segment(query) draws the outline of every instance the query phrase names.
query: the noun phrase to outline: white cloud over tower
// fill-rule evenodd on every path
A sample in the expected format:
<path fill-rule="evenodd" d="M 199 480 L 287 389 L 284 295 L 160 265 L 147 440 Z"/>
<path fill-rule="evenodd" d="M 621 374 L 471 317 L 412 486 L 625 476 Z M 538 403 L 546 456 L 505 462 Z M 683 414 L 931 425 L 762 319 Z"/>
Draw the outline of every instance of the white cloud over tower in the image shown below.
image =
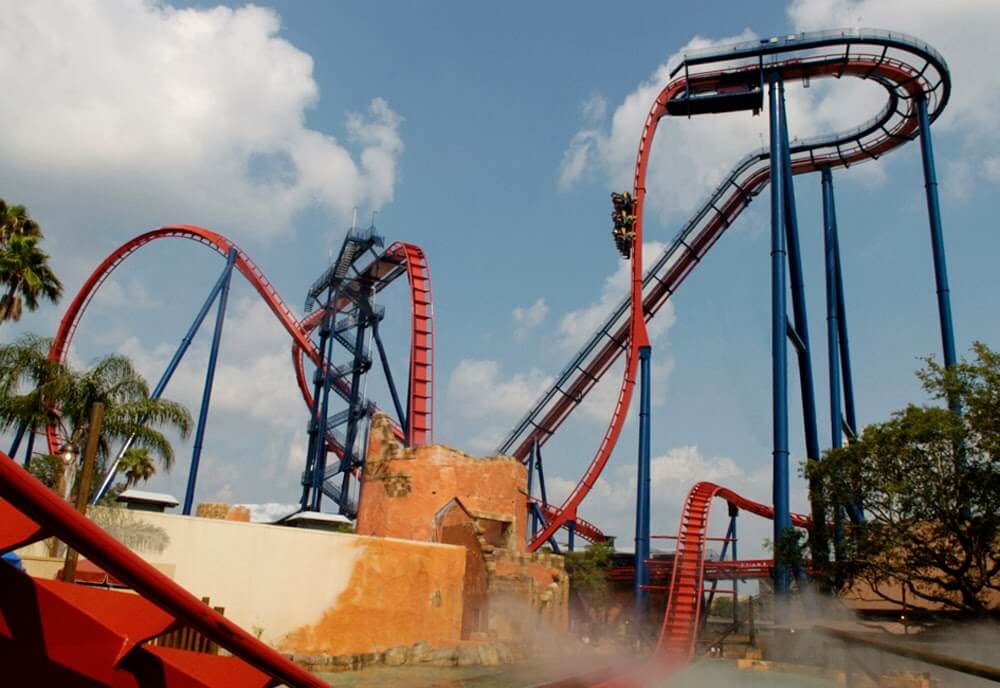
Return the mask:
<path fill-rule="evenodd" d="M 311 57 L 279 36 L 280 20 L 274 10 L 250 5 L 240 8 L 182 9 L 147 0 L 64 1 L 37 3 L 6 2 L 0 32 L 0 82 L 8 95 L 0 109 L 0 178 L 8 195 L 33 202 L 32 206 L 79 210 L 81 223 L 100 215 L 110 222 L 125 215 L 131 222 L 145 210 L 150 217 L 180 219 L 239 230 L 243 236 L 268 237 L 288 230 L 296 213 L 316 207 L 344 220 L 355 205 L 377 209 L 392 199 L 402 145 L 399 117 L 382 98 L 373 99 L 365 112 L 347 114 L 345 142 L 305 125 L 306 114 L 320 100 Z"/>

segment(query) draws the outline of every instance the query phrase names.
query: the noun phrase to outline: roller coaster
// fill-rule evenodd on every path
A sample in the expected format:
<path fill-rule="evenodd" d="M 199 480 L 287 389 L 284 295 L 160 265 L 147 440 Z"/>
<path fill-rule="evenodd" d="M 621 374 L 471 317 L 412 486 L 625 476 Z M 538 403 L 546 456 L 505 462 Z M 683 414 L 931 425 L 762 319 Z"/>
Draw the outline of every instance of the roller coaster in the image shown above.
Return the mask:
<path fill-rule="evenodd" d="M 773 520 L 776 537 L 793 526 L 803 527 L 826 514 L 794 515 L 788 509 L 787 347 L 790 341 L 797 353 L 808 457 L 821 456 L 792 177 L 819 171 L 823 189 L 832 447 L 857 432 L 831 171 L 874 159 L 919 136 L 922 149 L 945 365 L 956 362 L 930 128 L 949 101 L 951 79 L 944 59 L 926 43 L 895 32 L 846 30 L 779 37 L 685 55 L 655 100 L 641 132 L 629 204 L 625 226 L 616 226 L 615 243 L 630 265 L 630 292 L 499 445 L 497 453 L 513 455 L 537 474 L 541 499 L 529 495 L 532 551 L 550 542 L 562 527 L 591 541 L 604 540 L 603 532 L 576 513 L 615 450 L 638 381 L 641 390 L 635 581 L 638 604 L 648 595 L 649 534 L 649 372 L 651 346 L 646 326 L 754 198 L 771 184 L 771 230 L 774 459 L 774 506 L 759 504 L 713 484 L 699 482 L 687 497 L 678 532 L 664 618 L 654 655 L 672 667 L 684 662 L 692 653 L 702 617 L 705 580 L 773 575 L 780 593 L 787 585 L 787 570 L 766 560 L 705 563 L 709 508 L 714 498 L 728 502 L 732 519 L 740 510 Z M 302 510 L 318 510 L 324 495 L 350 514 L 349 478 L 363 468 L 363 422 L 376 407 L 360 393 L 359 380 L 373 362 L 365 332 L 376 342 L 393 399 L 396 436 L 409 445 L 429 444 L 433 437 L 433 311 L 428 263 L 418 246 L 397 242 L 379 254 L 375 235 L 352 229 L 337 260 L 310 291 L 306 304 L 320 308 L 298 319 L 247 254 L 226 237 L 196 226 L 163 226 L 126 242 L 101 263 L 74 298 L 58 328 L 49 357 L 63 361 L 89 302 L 114 269 L 140 248 L 165 238 L 195 241 L 226 258 L 226 266 L 153 393 L 160 395 L 214 302 L 219 307 L 184 507 L 190 511 L 231 273 L 234 267 L 252 285 L 291 338 L 294 374 L 309 412 L 310 449 L 303 474 Z M 87 521 L 15 464 L 23 427 L 7 457 L 0 460 L 0 552 L 53 534 L 141 594 L 95 609 L 94 601 L 63 583 L 37 581 L 0 567 L 0 573 L 35 602 L 13 604 L 6 596 L 0 612 L 0 658 L 31 657 L 25 677 L 50 679 L 62 685 L 145 685 L 144 677 L 159 676 L 163 685 L 324 685 L 215 613 Z M 647 271 L 643 271 L 643 230 L 647 174 L 655 135 L 663 118 L 763 110 L 767 94 L 771 145 L 741 158 Z M 546 502 L 540 450 L 622 355 L 626 361 L 614 412 L 596 452 L 569 496 L 558 506 Z M 854 129 L 794 143 L 789 140 L 784 105 L 784 83 L 845 76 L 872 82 L 886 90 L 886 104 L 870 119 Z M 397 393 L 376 328 L 381 316 L 372 297 L 404 274 L 410 287 L 411 342 L 405 405 Z M 233 657 L 194 658 L 148 646 L 145 641 L 177 622 L 189 624 L 232 653 Z M 335 341 L 347 348 L 353 363 L 337 367 L 328 353 Z M 95 638 L 90 649 L 59 642 L 70 631 Z M 55 427 L 46 432 L 50 452 L 59 453 L 63 443 Z M 348 405 L 339 415 L 327 416 L 330 394 Z M 312 390 L 306 372 L 306 358 L 315 366 Z M 325 466 L 329 451 L 341 458 L 335 467 Z M 155 621 L 136 625 L 140 610 Z M 793 317 L 788 319 L 786 297 L 791 290 Z M 628 685 L 627 677 L 606 685 Z M 346 422 L 346 435 L 334 430 Z"/>

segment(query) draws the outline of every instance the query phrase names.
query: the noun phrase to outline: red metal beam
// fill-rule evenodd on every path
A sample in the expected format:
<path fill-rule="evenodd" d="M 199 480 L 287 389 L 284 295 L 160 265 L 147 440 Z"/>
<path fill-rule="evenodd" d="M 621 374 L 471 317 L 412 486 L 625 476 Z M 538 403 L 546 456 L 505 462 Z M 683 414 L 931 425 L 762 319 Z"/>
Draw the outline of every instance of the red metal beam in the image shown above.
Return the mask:
<path fill-rule="evenodd" d="M 76 511 L 0 451 L 0 497 L 6 499 L 25 515 L 59 538 L 173 617 L 193 627 L 212 640 L 249 664 L 275 679 L 296 687 L 328 688 L 328 684 L 294 664 L 192 595 Z"/>

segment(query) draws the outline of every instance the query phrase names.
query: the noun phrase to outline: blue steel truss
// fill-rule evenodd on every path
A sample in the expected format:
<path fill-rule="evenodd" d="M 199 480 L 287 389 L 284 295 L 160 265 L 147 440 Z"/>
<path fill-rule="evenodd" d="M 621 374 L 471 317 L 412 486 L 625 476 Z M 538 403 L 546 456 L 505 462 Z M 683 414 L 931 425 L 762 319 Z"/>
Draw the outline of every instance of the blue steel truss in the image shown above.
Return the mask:
<path fill-rule="evenodd" d="M 310 412 L 306 466 L 302 476 L 302 495 L 300 504 L 301 510 L 320 511 L 324 495 L 336 505 L 339 513 L 352 518 L 357 514 L 357 502 L 351 491 L 352 479 L 364 466 L 371 415 L 376 408 L 364 395 L 366 377 L 373 364 L 372 347 L 376 348 L 399 422 L 405 429 L 407 419 L 397 392 L 378 327 L 384 316 L 384 308 L 374 301 L 380 284 L 357 268 L 358 262 L 369 254 L 375 257 L 374 247 L 384 247 L 384 242 L 373 226 L 366 229 L 352 228 L 347 234 L 337 257 L 308 290 L 305 305 L 306 313 L 322 308 L 323 316 L 316 331 L 316 347 L 321 359 L 314 372 L 313 404 Z M 344 407 L 334 411 L 333 404 L 344 402 Z M 335 460 L 328 460 L 332 452 Z"/>

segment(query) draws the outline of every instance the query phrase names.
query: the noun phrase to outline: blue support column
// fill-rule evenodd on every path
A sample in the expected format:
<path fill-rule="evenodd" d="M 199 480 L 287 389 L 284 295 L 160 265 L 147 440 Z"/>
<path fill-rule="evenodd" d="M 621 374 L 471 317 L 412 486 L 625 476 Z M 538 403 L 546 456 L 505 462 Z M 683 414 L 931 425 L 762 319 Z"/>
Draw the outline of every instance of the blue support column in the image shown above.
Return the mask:
<path fill-rule="evenodd" d="M 807 458 L 818 461 L 821 457 L 814 384 L 802 262 L 798 230 L 797 215 L 783 83 L 779 81 L 780 117 L 783 157 L 785 229 L 788 252 L 789 270 L 795 333 L 798 342 L 797 353 L 804 434 Z M 809 485 L 811 514 L 814 523 L 826 523 L 826 505 L 818 485 L 812 480 Z M 810 547 L 813 558 L 825 562 L 828 558 L 828 541 L 824 527 L 814 528 L 810 540 Z"/>
<path fill-rule="evenodd" d="M 954 365 L 957 360 L 950 302 L 950 294 L 948 280 L 935 166 L 926 97 L 917 100 L 922 159 L 932 247 L 944 363 L 947 368 Z M 950 401 L 951 410 L 958 410 L 957 403 Z"/>
<path fill-rule="evenodd" d="M 215 326 L 210 351 L 206 374 L 206 378 L 196 431 L 183 508 L 183 515 L 190 515 L 192 510 L 198 470 L 210 403 L 215 371 L 222 334 L 232 270 L 237 257 L 237 252 L 236 248 L 231 248 L 227 257 L 227 264 L 222 283 Z"/>
<path fill-rule="evenodd" d="M 833 236 L 837 300 L 838 328 L 838 340 L 840 352 L 841 370 L 841 375 L 843 383 L 843 404 L 847 427 L 853 437 L 857 435 L 857 423 L 854 396 L 853 379 L 846 312 L 846 301 L 844 295 L 844 284 L 839 243 L 839 236 L 836 219 L 834 198 L 832 192 L 832 179 L 831 181 L 831 207 L 833 218 Z"/>
<path fill-rule="evenodd" d="M 730 526 L 732 541 L 732 554 L 731 558 L 734 562 L 738 560 L 738 551 L 737 546 L 738 542 L 737 525 L 738 508 L 734 504 L 729 504 Z M 738 592 L 739 578 L 732 578 L 733 596 L 733 618 L 734 624 L 739 624 L 739 594 Z"/>
<path fill-rule="evenodd" d="M 839 321 L 841 310 L 839 302 L 842 289 L 839 271 L 836 219 L 832 180 L 832 172 L 828 166 L 821 169 L 822 200 L 824 227 L 825 281 L 826 295 L 828 367 L 829 379 L 830 447 L 841 448 L 843 435 L 841 401 L 841 376 L 840 365 L 842 350 L 840 339 L 841 326 Z M 834 552 L 836 561 L 840 562 L 842 558 L 842 545 L 844 534 L 841 504 L 833 504 L 834 514 Z"/>
<path fill-rule="evenodd" d="M 634 589 L 636 629 L 640 634 L 648 604 L 648 591 L 644 586 L 649 585 L 649 574 L 647 562 L 650 555 L 650 491 L 651 487 L 650 474 L 650 402 L 651 396 L 650 369 L 651 347 L 647 346 L 639 348 L 640 379 L 639 442 L 638 459 L 635 543 L 635 572 Z"/>
<path fill-rule="evenodd" d="M 526 512 L 526 522 L 528 525 L 526 536 L 526 542 L 529 543 L 534 539 L 534 534 L 537 529 L 537 521 L 534 512 L 532 499 L 533 497 L 533 481 L 535 469 L 534 464 L 534 444 L 532 444 L 529 455 L 529 459 L 527 463 L 527 489 Z"/>
<path fill-rule="evenodd" d="M 788 418 L 786 308 L 786 253 L 784 229 L 785 191 L 783 158 L 784 154 L 780 123 L 781 117 L 781 99 L 779 95 L 780 74 L 771 71 L 768 75 L 769 88 L 771 219 L 772 360 L 773 479 L 772 488 L 774 507 L 773 535 L 776 544 L 782 540 L 783 533 L 791 527 L 789 503 L 788 440 Z M 787 593 L 790 584 L 787 566 L 775 566 L 775 592 L 779 594 Z"/>
<path fill-rule="evenodd" d="M 379 318 L 374 318 L 372 324 L 373 337 L 375 341 L 383 370 L 390 393 L 404 437 L 403 439 L 404 445 L 407 441 L 409 426 L 409 420 L 406 416 L 399 398 L 392 374 L 389 362 L 378 328 Z"/>
<path fill-rule="evenodd" d="M 811 362 L 811 350 L 804 287 L 804 281 L 797 222 L 797 217 L 786 114 L 783 82 L 779 82 L 780 112 L 780 126 L 782 138 L 785 226 L 789 265 L 789 273 L 795 330 L 802 347 L 798 352 L 798 360 L 807 456 L 812 459 L 820 458 L 813 373 Z"/>
<path fill-rule="evenodd" d="M 731 559 L 735 560 L 736 515 L 738 511 L 734 505 L 729 504 L 730 520 L 724 538 L 723 546 L 719 557 L 719 561 L 724 561 L 727 555 L 731 543 L 734 548 L 734 553 Z M 717 589 L 718 584 L 718 580 L 712 580 L 707 600 L 704 596 L 704 589 L 702 592 L 702 609 L 704 610 L 700 618 L 701 625 L 703 628 L 708 619 Z M 732 579 L 734 584 L 734 605 L 736 598 L 736 579 Z"/>
<path fill-rule="evenodd" d="M 836 221 L 831 171 L 827 166 L 821 170 L 824 229 L 825 279 L 826 292 L 827 336 L 829 379 L 829 402 L 831 441 L 831 448 L 840 448 L 842 444 L 841 377 L 840 368 L 840 336 L 838 292 L 839 282 L 838 278 L 836 246 Z"/>
<path fill-rule="evenodd" d="M 322 401 L 326 374 L 326 358 L 332 331 L 335 324 L 335 313 L 328 307 L 333 295 L 333 288 L 328 288 L 324 305 L 324 314 L 318 329 L 319 339 L 317 350 L 320 354 L 320 360 L 313 373 L 313 393 L 307 430 L 308 438 L 305 467 L 303 473 L 302 484 L 303 488 L 299 506 L 303 512 L 309 509 L 318 451 L 321 442 L 325 443 L 325 417 L 322 423 L 320 417 L 320 405 Z"/>
<path fill-rule="evenodd" d="M 19 425 L 12 444 L 7 454 L 11 459 L 15 459 L 24 435 L 27 431 L 28 425 L 27 421 L 23 421 Z"/>
<path fill-rule="evenodd" d="M 325 477 L 327 452 L 326 439 L 326 427 L 329 411 L 330 383 L 328 378 L 331 374 L 330 369 L 332 365 L 332 354 L 334 338 L 332 336 L 327 339 L 325 350 L 322 352 L 320 360 L 321 400 L 317 417 L 318 428 L 312 463 L 311 484 L 311 492 L 306 508 L 315 511 L 320 511 L 322 496 L 322 488 Z M 327 302 L 332 323 L 335 316 L 331 302 Z"/>
<path fill-rule="evenodd" d="M 360 408 L 361 378 L 366 371 L 367 362 L 364 358 L 364 339 L 368 324 L 368 317 L 359 312 L 355 343 L 355 350 L 356 354 L 352 366 L 352 376 L 349 403 L 349 411 L 347 431 L 345 435 L 344 453 L 340 462 L 340 467 L 342 474 L 342 483 L 340 496 L 339 513 L 346 516 L 349 511 L 350 497 L 349 493 L 350 481 L 355 462 L 354 448 L 357 437 L 357 423 L 364 411 Z M 319 493 L 317 493 L 315 510 L 319 511 Z"/>
<path fill-rule="evenodd" d="M 36 438 L 35 426 L 32 426 L 29 430 L 28 440 L 26 450 L 23 466 L 27 469 L 30 464 L 34 450 L 35 436 Z M 12 454 L 10 458 L 14 458 Z"/>
<path fill-rule="evenodd" d="M 150 396 L 153 399 L 159 399 L 184 356 L 214 302 L 228 280 L 231 273 L 231 268 L 227 259 L 227 264 L 181 341 L 162 375 Z M 91 505 L 95 504 L 103 497 L 118 471 L 118 463 L 131 446 L 134 440 L 134 436 L 128 438 L 118 453 L 116 458 L 108 467 L 104 478 L 100 487 L 91 498 Z"/>
<path fill-rule="evenodd" d="M 536 469 L 538 474 L 540 497 L 543 506 L 548 506 L 547 493 L 544 476 L 542 456 L 539 443 L 536 439 L 533 444 L 534 448 L 534 455 L 536 463 Z"/>
<path fill-rule="evenodd" d="M 570 519 L 566 523 L 568 534 L 567 548 L 570 552 L 574 551 L 575 543 L 575 535 L 576 525 L 575 520 Z"/>

